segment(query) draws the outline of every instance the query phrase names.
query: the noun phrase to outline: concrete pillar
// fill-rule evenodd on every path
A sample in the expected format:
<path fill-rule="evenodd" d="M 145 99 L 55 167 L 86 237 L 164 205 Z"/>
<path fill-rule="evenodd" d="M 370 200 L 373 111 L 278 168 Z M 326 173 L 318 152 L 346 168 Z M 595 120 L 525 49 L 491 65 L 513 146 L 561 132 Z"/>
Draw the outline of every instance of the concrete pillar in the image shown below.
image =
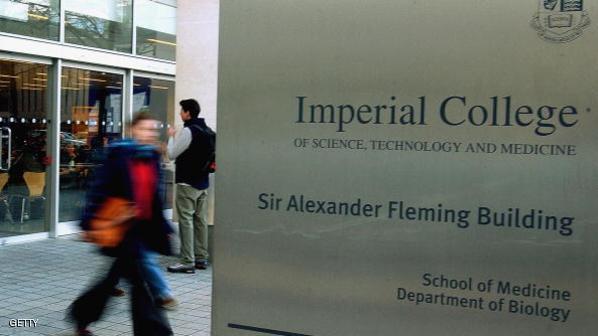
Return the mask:
<path fill-rule="evenodd" d="M 178 0 L 177 5 L 176 91 L 176 121 L 175 126 L 182 127 L 182 123 L 178 115 L 180 109 L 178 102 L 183 99 L 192 98 L 196 99 L 201 105 L 200 117 L 205 118 L 208 125 L 216 130 L 217 98 L 218 56 L 219 8 L 219 0 Z M 209 211 L 209 223 L 213 223 L 213 174 L 211 180 Z"/>

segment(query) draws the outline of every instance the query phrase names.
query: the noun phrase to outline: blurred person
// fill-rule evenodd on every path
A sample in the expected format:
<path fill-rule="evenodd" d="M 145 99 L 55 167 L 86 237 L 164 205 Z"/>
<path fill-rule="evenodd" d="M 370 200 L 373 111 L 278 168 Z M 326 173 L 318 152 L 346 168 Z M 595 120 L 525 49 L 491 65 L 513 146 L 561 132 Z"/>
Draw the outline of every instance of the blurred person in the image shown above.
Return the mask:
<path fill-rule="evenodd" d="M 23 149 L 23 154 L 21 158 L 23 166 L 23 171 L 36 172 L 45 172 L 46 168 L 48 164 L 47 160 L 46 145 L 46 139 L 42 136 L 37 136 L 29 139 L 27 144 Z"/>
<path fill-rule="evenodd" d="M 60 158 L 60 185 L 61 189 L 75 188 L 79 179 L 79 171 L 77 167 L 78 158 L 78 154 L 76 149 L 73 144 L 67 144 L 61 149 Z"/>
<path fill-rule="evenodd" d="M 131 126 L 132 138 L 116 142 L 108 146 L 104 163 L 98 170 L 94 184 L 89 194 L 81 225 L 84 230 L 89 230 L 90 221 L 103 203 L 109 197 L 117 197 L 127 199 L 135 204 L 135 218 L 121 243 L 116 248 L 103 248 L 102 252 L 115 258 L 108 273 L 98 282 L 75 300 L 69 309 L 69 316 L 74 323 L 79 336 L 88 336 L 93 334 L 87 329 L 90 324 L 99 320 L 120 278 L 126 278 L 131 285 L 131 309 L 133 324 L 133 335 L 138 336 L 158 336 L 173 335 L 167 318 L 162 309 L 154 303 L 160 298 L 154 298 L 147 287 L 153 288 L 157 293 L 164 289 L 164 285 L 169 290 L 155 261 L 155 253 L 170 254 L 171 249 L 169 235 L 173 232 L 162 211 L 160 174 L 160 157 L 156 145 L 157 137 L 156 120 L 147 113 L 139 113 L 133 119 Z"/>
<path fill-rule="evenodd" d="M 29 193 L 23 174 L 27 172 L 40 173 L 44 173 L 49 163 L 46 148 L 45 137 L 39 135 L 30 137 L 19 155 L 8 169 L 9 178 L 10 180 L 5 187 L 5 192 L 0 195 L 0 203 L 3 207 L 0 211 L 0 217 L 9 221 L 18 220 L 14 216 L 21 212 L 21 197 L 26 197 Z M 28 206 L 24 209 L 22 220 L 29 219 L 38 219 L 43 217 L 44 207 L 44 200 L 39 198 L 35 198 L 30 201 Z M 45 189 L 41 192 L 45 194 Z"/>
<path fill-rule="evenodd" d="M 144 249 L 141 259 L 143 269 L 150 292 L 159 306 L 166 309 L 173 309 L 178 306 L 178 302 L 174 297 L 171 289 L 163 275 L 161 269 L 156 260 L 158 254 L 148 249 Z M 108 143 L 108 136 L 96 136 L 91 140 L 90 163 L 100 165 L 105 160 Z M 120 297 L 125 295 L 125 291 L 119 287 L 114 287 L 110 294 L 115 297 Z M 157 137 L 158 133 L 156 131 L 156 138 L 152 139 L 148 139 L 148 144 L 157 146 L 157 150 L 161 150 L 161 144 L 158 143 Z M 143 113 L 150 115 L 149 110 L 144 110 Z M 93 174 L 93 169 L 90 174 Z"/>
<path fill-rule="evenodd" d="M 215 134 L 206 124 L 204 119 L 198 117 L 200 110 L 200 104 L 195 99 L 186 99 L 179 102 L 181 107 L 180 116 L 185 126 L 178 134 L 173 128 L 169 128 L 168 133 L 169 137 L 167 147 L 168 156 L 171 160 L 175 160 L 176 198 L 176 209 L 179 223 L 180 249 L 180 262 L 167 268 L 168 272 L 181 273 L 195 273 L 195 269 L 206 269 L 208 265 L 208 239 L 207 216 L 207 190 L 209 186 L 209 171 L 208 167 L 214 155 L 215 143 Z"/>

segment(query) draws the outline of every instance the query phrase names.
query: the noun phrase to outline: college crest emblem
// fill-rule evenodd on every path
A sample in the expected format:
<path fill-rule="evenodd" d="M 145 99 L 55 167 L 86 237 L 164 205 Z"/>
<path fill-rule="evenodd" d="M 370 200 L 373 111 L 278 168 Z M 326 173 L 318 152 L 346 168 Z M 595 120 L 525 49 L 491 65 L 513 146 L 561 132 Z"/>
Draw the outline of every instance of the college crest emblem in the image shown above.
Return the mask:
<path fill-rule="evenodd" d="M 590 20 L 588 14 L 584 9 L 584 0 L 539 0 L 539 8 L 531 23 L 533 28 L 537 31 L 539 36 L 547 41 L 563 43 L 571 41 L 581 36 L 585 27 L 589 26 Z"/>

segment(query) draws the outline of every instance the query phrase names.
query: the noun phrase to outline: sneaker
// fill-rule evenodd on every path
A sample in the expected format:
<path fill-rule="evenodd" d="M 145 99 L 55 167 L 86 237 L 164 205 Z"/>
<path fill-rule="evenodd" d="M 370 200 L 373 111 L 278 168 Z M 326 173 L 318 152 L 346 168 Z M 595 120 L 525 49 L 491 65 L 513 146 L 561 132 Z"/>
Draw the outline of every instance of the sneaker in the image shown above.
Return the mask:
<path fill-rule="evenodd" d="M 195 268 L 199 270 L 206 270 L 209 265 L 208 261 L 205 260 L 195 261 Z"/>
<path fill-rule="evenodd" d="M 187 265 L 185 264 L 179 263 L 174 265 L 166 267 L 168 272 L 177 273 L 195 273 L 195 269 L 193 265 Z"/>
<path fill-rule="evenodd" d="M 157 305 L 162 308 L 168 310 L 174 310 L 176 309 L 178 305 L 178 301 L 174 298 L 172 297 L 168 297 L 166 298 L 157 300 Z"/>

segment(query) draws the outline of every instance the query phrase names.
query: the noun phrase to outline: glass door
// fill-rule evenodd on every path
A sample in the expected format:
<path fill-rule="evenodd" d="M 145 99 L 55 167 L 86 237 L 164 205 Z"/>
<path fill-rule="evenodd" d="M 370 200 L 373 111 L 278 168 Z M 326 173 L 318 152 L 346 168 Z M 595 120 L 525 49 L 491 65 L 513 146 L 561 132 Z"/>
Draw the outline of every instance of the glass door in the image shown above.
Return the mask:
<path fill-rule="evenodd" d="M 65 222 L 79 220 L 85 203 L 86 192 L 90 185 L 96 168 L 102 163 L 105 146 L 112 141 L 122 137 L 123 86 L 123 75 L 99 71 L 95 71 L 77 68 L 64 67 L 62 72 L 61 103 L 59 189 L 60 194 L 59 209 L 59 222 Z"/>
<path fill-rule="evenodd" d="M 135 76 L 133 86 L 133 114 L 141 111 L 145 111 L 151 113 L 161 123 L 157 126 L 161 129 L 161 142 L 167 142 L 167 128 L 174 125 L 174 117 L 179 115 L 175 111 L 175 106 L 179 105 L 175 101 L 175 84 L 174 80 L 170 80 L 139 76 Z M 172 164 L 168 163 L 166 155 L 163 161 L 164 175 L 163 184 L 164 182 L 163 190 L 165 191 L 163 200 L 165 209 L 172 209 L 173 203 L 174 172 Z"/>
<path fill-rule="evenodd" d="M 50 65 L 8 60 L 0 60 L 0 237 L 49 231 L 45 214 L 48 174 L 51 161 L 47 152 L 48 122 L 50 107 L 51 90 L 48 86 Z"/>

